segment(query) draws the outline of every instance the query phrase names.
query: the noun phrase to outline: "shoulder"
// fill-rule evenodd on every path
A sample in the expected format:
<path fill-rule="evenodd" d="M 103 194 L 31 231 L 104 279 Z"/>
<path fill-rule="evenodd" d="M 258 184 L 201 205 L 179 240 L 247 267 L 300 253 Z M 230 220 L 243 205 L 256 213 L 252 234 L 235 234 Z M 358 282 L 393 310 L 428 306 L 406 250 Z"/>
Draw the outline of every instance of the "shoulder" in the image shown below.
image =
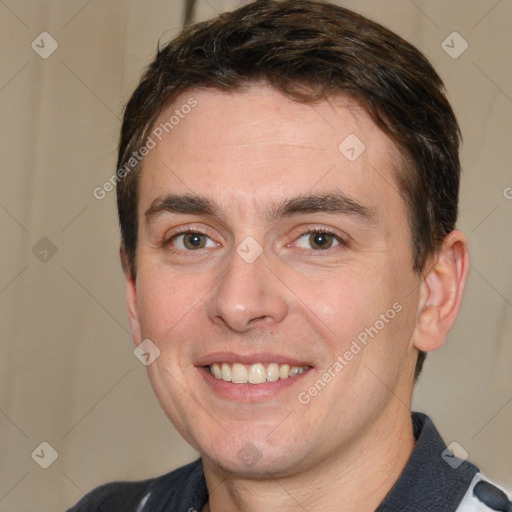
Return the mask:
<path fill-rule="evenodd" d="M 202 465 L 200 459 L 191 463 L 158 477 L 140 481 L 115 481 L 97 487 L 88 493 L 74 506 L 66 511 L 69 512 L 137 512 L 141 510 L 150 493 L 163 489 L 169 490 L 183 486 L 188 479 L 200 469 L 202 470 Z"/>
<path fill-rule="evenodd" d="M 512 512 L 512 503 L 506 493 L 496 485 L 484 477 L 478 472 L 474 477 L 467 491 L 459 505 L 456 512 L 485 512 L 489 511 Z"/>

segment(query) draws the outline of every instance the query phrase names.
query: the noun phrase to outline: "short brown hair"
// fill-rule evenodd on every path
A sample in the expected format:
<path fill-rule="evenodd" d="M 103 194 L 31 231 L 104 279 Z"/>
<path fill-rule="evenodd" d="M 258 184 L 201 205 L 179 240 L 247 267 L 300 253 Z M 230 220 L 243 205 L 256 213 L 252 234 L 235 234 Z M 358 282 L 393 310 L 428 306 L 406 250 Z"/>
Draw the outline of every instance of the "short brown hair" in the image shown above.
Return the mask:
<path fill-rule="evenodd" d="M 140 164 L 129 172 L 119 173 L 144 144 L 158 118 L 180 93 L 193 88 L 208 88 L 219 90 L 239 90 L 256 82 L 264 81 L 294 100 L 304 103 L 312 103 L 342 95 L 356 99 L 397 146 L 401 156 L 401 164 L 396 176 L 397 186 L 408 208 L 414 271 L 421 272 L 430 256 L 436 253 L 445 236 L 456 227 L 460 172 L 459 151 L 460 131 L 453 111 L 445 95 L 442 80 L 420 51 L 386 28 L 350 10 L 319 0 L 256 0 L 236 10 L 224 13 L 212 20 L 192 25 L 158 51 L 126 107 L 122 127 L 117 167 L 120 178 L 117 189 L 118 210 L 121 229 L 123 261 L 134 278 L 136 270 L 138 180 Z M 420 351 L 416 367 L 416 378 L 421 370 L 426 355 Z"/>

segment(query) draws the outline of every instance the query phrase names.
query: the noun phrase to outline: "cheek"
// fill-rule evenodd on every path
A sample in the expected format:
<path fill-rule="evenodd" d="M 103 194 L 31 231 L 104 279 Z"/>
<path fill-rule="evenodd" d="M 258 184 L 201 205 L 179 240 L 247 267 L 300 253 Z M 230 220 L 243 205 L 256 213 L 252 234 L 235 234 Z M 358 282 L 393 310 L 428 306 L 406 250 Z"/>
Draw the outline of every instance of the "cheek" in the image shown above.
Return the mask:
<path fill-rule="evenodd" d="M 139 319 L 143 337 L 148 338 L 158 345 L 167 350 L 175 348 L 170 344 L 165 342 L 177 336 L 186 326 L 197 309 L 203 304 L 201 299 L 205 293 L 201 279 L 190 275 L 186 280 L 155 266 L 148 273 L 141 269 L 138 276 L 138 301 Z"/>
<path fill-rule="evenodd" d="M 357 358 L 348 353 L 349 358 L 357 359 L 359 364 L 350 365 L 353 371 L 361 364 L 365 365 L 390 366 L 390 361 L 395 361 L 404 356 L 414 325 L 415 311 L 412 306 L 414 302 L 410 289 L 403 278 L 392 265 L 383 263 L 377 267 L 367 266 L 359 268 L 354 266 L 344 272 L 333 273 L 315 286 L 315 281 L 301 280 L 301 295 L 314 314 L 309 314 L 323 338 L 323 342 L 328 344 L 331 358 L 335 359 L 351 350 L 357 353 Z"/>
<path fill-rule="evenodd" d="M 327 270 L 307 275 L 290 272 L 286 274 L 281 273 L 289 289 L 293 291 L 290 315 L 295 316 L 294 323 L 307 325 L 317 334 L 311 338 L 326 364 L 337 356 L 344 353 L 359 333 L 379 319 L 379 314 L 387 311 L 393 304 L 385 283 L 377 270 L 361 265 L 352 265 L 345 268 Z"/>

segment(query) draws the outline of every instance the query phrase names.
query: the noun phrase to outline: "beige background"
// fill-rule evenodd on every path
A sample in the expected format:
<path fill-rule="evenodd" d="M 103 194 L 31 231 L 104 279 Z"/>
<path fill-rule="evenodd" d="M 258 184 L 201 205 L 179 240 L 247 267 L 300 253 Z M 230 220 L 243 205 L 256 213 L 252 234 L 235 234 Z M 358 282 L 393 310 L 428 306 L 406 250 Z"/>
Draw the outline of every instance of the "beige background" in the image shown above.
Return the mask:
<path fill-rule="evenodd" d="M 0 381 L 0 512 L 53 512 L 70 506 L 94 486 L 115 479 L 143 479 L 163 473 L 195 458 L 195 453 L 180 439 L 156 403 L 142 364 L 134 357 L 125 310 L 123 282 L 117 255 L 119 241 L 113 191 L 103 200 L 94 199 L 92 192 L 114 173 L 120 114 L 143 69 L 153 57 L 160 36 L 164 42 L 177 33 L 183 17 L 181 0 L 123 1 L 101 0 L 4 0 L 0 2 L 0 150 L 2 171 L 0 192 L 1 260 L 0 286 L 1 336 Z M 430 355 L 415 395 L 415 408 L 430 413 L 448 442 L 457 441 L 486 475 L 512 490 L 512 342 L 512 249 L 510 228 L 512 215 L 512 171 L 512 74 L 511 51 L 512 0 L 339 0 L 340 4 L 354 9 L 390 27 L 424 51 L 442 75 L 462 127 L 464 139 L 460 227 L 469 235 L 472 266 L 462 311 L 444 349 Z M 40 468 L 30 455 L 45 440 L 58 452 L 58 459 L 47 469 Z M 440 45 L 455 30 L 470 44 L 458 59 L 451 58 Z M 46 30 L 60 45 L 51 56 L 43 60 L 30 46 Z M 198 0 L 198 20 L 234 6 L 237 1 Z"/>

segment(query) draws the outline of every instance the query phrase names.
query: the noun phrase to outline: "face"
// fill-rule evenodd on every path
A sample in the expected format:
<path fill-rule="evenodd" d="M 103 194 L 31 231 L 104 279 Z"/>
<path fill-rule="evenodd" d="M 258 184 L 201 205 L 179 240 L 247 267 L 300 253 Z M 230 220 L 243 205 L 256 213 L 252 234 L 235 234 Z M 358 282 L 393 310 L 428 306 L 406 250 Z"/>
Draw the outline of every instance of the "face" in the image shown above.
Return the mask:
<path fill-rule="evenodd" d="M 394 181 L 397 153 L 393 144 L 358 105 L 345 98 L 312 106 L 296 103 L 268 87 L 256 86 L 242 92 L 190 91 L 183 94 L 155 125 L 166 122 L 181 108 L 180 120 L 154 138 L 156 145 L 145 158 L 139 184 L 139 221 L 136 282 L 128 281 L 128 298 L 134 343 L 149 339 L 161 353 L 146 369 L 161 406 L 185 439 L 211 462 L 234 472 L 289 474 L 343 452 L 378 423 L 407 411 L 416 354 L 412 342 L 418 305 L 418 278 L 413 269 L 407 209 Z M 192 110 L 180 107 L 197 102 Z"/>

